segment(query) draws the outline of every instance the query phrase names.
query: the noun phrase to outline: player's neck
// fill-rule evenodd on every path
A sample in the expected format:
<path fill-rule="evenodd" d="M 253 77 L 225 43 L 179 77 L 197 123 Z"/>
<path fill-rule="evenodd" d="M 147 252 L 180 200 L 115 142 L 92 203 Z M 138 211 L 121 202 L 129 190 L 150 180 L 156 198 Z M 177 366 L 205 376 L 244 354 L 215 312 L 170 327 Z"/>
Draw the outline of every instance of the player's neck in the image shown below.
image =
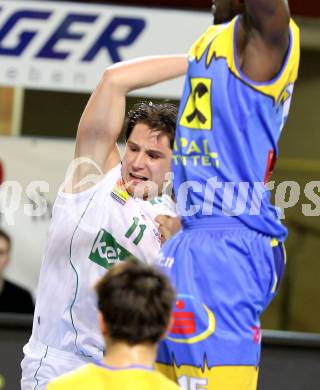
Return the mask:
<path fill-rule="evenodd" d="M 116 368 L 128 367 L 129 366 L 138 365 L 152 368 L 156 357 L 157 346 L 149 344 L 142 344 L 131 346 L 123 342 L 114 342 L 108 341 L 107 343 L 106 354 L 104 358 L 104 363 L 108 366 Z"/>

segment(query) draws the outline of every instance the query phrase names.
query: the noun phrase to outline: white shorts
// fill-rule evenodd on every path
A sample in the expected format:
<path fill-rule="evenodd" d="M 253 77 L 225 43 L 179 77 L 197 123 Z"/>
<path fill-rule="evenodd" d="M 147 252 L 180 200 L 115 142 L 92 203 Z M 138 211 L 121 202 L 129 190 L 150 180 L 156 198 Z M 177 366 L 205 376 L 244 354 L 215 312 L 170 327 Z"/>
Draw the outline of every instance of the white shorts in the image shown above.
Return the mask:
<path fill-rule="evenodd" d="M 23 351 L 25 356 L 21 363 L 22 372 L 21 387 L 22 390 L 45 390 L 48 382 L 61 375 L 78 368 L 93 361 L 93 360 L 48 346 L 31 337 L 28 343 L 24 346 Z"/>

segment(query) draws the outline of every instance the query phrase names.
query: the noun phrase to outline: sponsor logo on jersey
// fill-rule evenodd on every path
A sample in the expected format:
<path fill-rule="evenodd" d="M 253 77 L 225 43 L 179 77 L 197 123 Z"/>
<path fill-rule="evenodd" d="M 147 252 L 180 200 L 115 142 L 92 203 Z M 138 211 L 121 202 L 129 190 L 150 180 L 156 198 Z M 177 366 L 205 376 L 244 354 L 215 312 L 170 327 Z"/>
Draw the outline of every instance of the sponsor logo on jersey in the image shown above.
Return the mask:
<path fill-rule="evenodd" d="M 254 326 L 252 327 L 253 335 L 253 342 L 256 344 L 260 344 L 261 342 L 261 328 L 258 326 Z"/>
<path fill-rule="evenodd" d="M 212 80 L 209 78 L 190 78 L 190 93 L 179 123 L 180 125 L 191 129 L 204 130 L 212 130 L 212 120 L 211 97 L 211 88 Z"/>
<path fill-rule="evenodd" d="M 213 167 L 219 168 L 219 157 L 218 153 L 211 150 L 208 139 L 202 139 L 198 140 L 192 139 L 188 139 L 184 137 L 176 137 L 174 145 L 174 148 L 172 157 L 174 165 L 178 165 L 180 163 L 184 166 L 190 166 L 188 165 L 196 166 Z"/>
<path fill-rule="evenodd" d="M 101 229 L 98 234 L 95 240 L 91 251 L 89 257 L 90 260 L 103 267 L 107 269 L 111 268 L 115 264 L 121 261 L 125 260 L 132 255 L 129 251 L 122 247 L 110 233 L 103 229 Z"/>
<path fill-rule="evenodd" d="M 215 317 L 212 311 L 204 304 L 200 302 L 194 297 L 189 295 L 179 294 L 173 312 L 173 325 L 167 337 L 167 339 L 176 343 L 182 343 L 193 344 L 204 340 L 211 336 L 214 333 L 216 324 Z"/>
<path fill-rule="evenodd" d="M 111 195 L 114 199 L 123 205 L 128 201 L 129 197 L 129 195 L 125 187 L 124 183 L 122 179 L 119 179 L 116 184 L 116 185 L 113 190 L 112 189 Z"/>
<path fill-rule="evenodd" d="M 162 204 L 163 202 L 163 200 L 161 196 L 156 196 L 158 197 L 155 197 L 148 201 L 153 205 Z"/>
<path fill-rule="evenodd" d="M 174 257 L 170 256 L 166 257 L 167 256 L 164 256 L 163 252 L 160 252 L 156 261 L 156 262 L 159 267 L 172 268 L 172 267 L 174 263 Z"/>
<path fill-rule="evenodd" d="M 159 244 L 161 244 L 161 235 L 158 230 L 154 228 L 155 229 L 152 229 L 153 234 L 155 239 L 156 239 Z"/>

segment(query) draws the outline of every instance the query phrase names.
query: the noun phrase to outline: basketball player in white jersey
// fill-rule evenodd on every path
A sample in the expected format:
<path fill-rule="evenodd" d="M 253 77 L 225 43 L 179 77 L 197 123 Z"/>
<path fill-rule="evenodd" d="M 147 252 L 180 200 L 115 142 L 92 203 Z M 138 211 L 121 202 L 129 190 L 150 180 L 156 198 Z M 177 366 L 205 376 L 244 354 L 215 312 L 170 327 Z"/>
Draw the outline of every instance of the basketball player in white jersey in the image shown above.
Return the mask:
<path fill-rule="evenodd" d="M 40 275 L 32 335 L 24 350 L 25 357 L 22 363 L 22 390 L 44 390 L 49 380 L 89 362 L 102 359 L 104 342 L 98 328 L 96 303 L 93 288 L 96 281 L 114 264 L 132 255 L 144 262 L 151 263 L 155 260 L 160 249 L 160 237 L 155 217 L 160 214 L 171 214 L 161 197 L 167 174 L 170 170 L 176 117 L 176 109 L 170 104 L 158 105 L 142 103 L 134 108 L 128 116 L 125 127 L 127 142 L 121 163 L 116 142 L 123 127 L 125 112 L 125 97 L 130 91 L 182 75 L 186 72 L 187 60 L 185 56 L 161 56 L 120 63 L 107 69 L 87 105 L 81 118 L 76 139 L 75 161 L 66 181 L 58 194 L 53 210 L 53 214 Z M 147 200 L 147 194 L 153 192 L 157 197 Z"/>

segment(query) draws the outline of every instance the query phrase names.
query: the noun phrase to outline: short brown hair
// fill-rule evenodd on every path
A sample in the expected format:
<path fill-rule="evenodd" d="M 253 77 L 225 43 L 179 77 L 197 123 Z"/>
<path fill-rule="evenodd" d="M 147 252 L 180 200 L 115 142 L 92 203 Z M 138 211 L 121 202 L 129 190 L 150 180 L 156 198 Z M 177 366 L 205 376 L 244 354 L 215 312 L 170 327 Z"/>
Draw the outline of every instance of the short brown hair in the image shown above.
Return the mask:
<path fill-rule="evenodd" d="M 178 110 L 175 105 L 170 103 L 156 104 L 151 102 L 142 102 L 135 104 L 129 112 L 125 121 L 124 127 L 125 139 L 128 140 L 132 131 L 136 124 L 141 123 L 146 124 L 150 129 L 158 132 L 162 135 L 167 135 L 171 149 L 173 148 L 175 136 L 176 123 Z"/>
<path fill-rule="evenodd" d="M 102 314 L 107 325 L 110 338 L 128 343 L 130 345 L 134 345 L 148 342 L 153 344 L 159 342 L 165 333 L 169 325 L 172 306 L 175 298 L 175 293 L 173 288 L 167 278 L 161 273 L 152 267 L 141 263 L 132 258 L 127 261 L 117 264 L 100 280 L 96 286 L 96 290 L 98 297 L 98 307 Z"/>

